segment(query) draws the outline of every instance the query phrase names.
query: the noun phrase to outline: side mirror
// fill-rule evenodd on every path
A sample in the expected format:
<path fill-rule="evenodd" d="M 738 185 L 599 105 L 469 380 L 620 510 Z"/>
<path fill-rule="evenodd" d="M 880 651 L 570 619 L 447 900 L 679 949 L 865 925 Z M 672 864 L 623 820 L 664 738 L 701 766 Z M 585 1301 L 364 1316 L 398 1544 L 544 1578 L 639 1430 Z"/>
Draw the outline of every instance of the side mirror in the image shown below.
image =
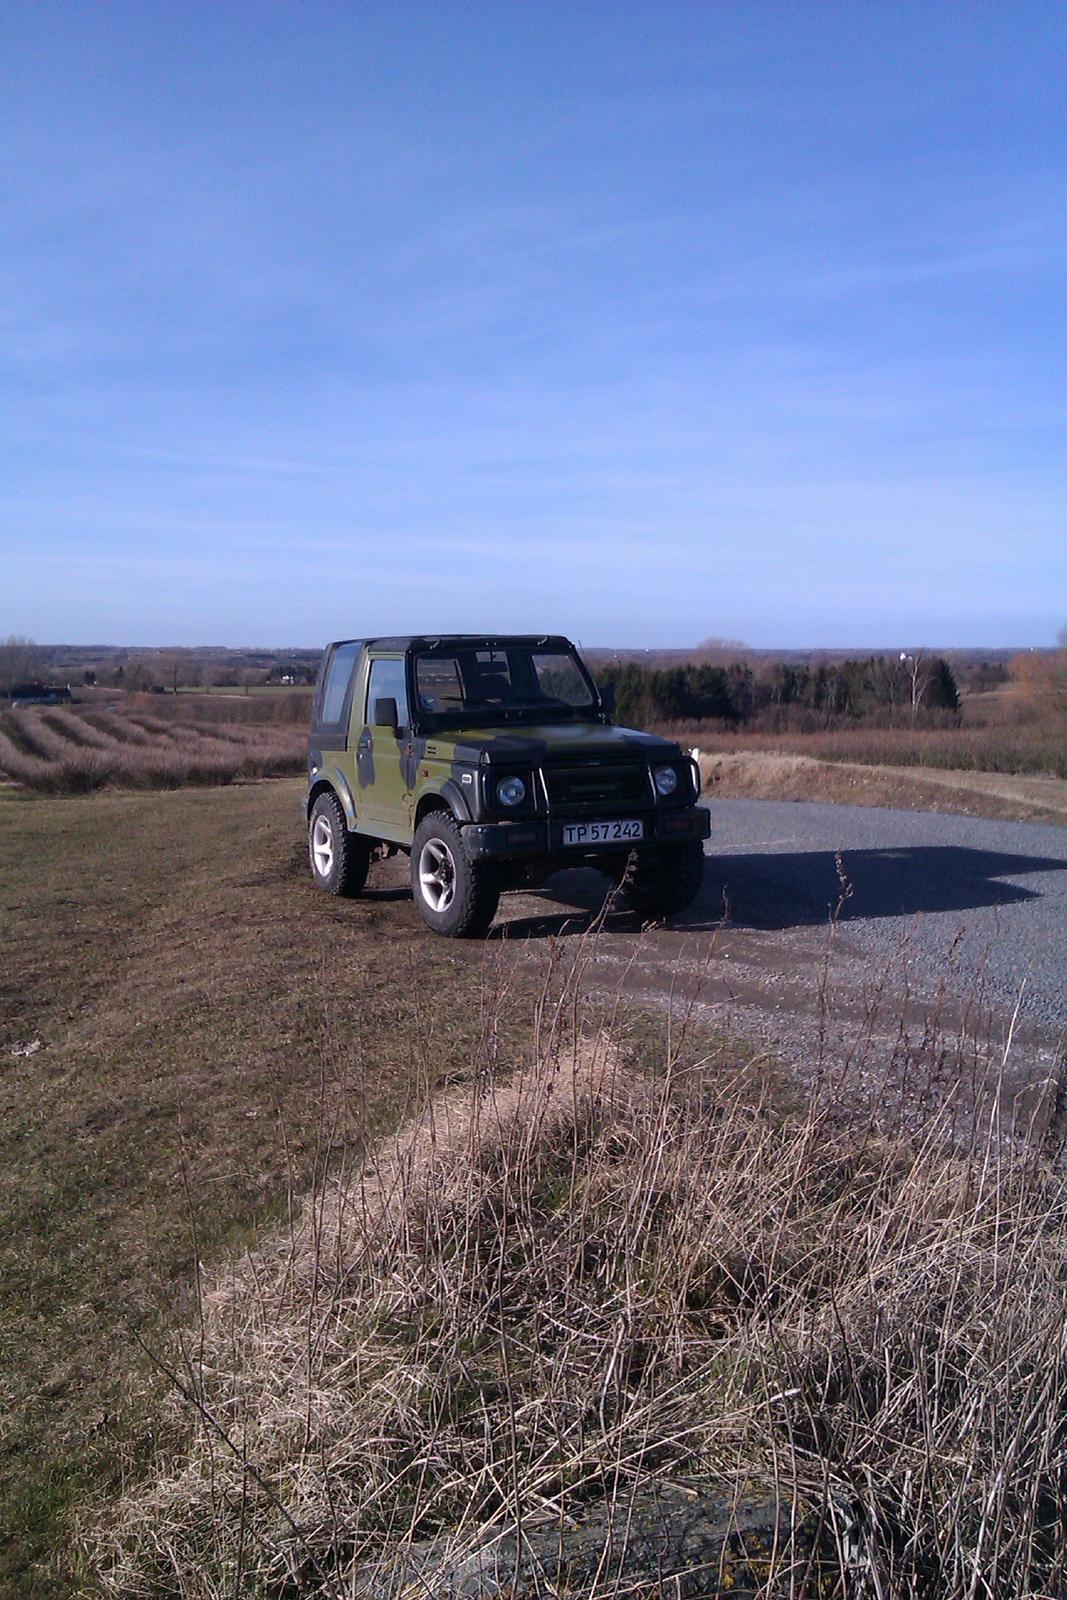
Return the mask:
<path fill-rule="evenodd" d="M 375 699 L 374 704 L 374 726 L 389 727 L 395 735 L 399 727 L 398 708 L 396 699 L 392 697 Z"/>
<path fill-rule="evenodd" d="M 599 690 L 600 699 L 603 710 L 609 716 L 613 716 L 616 708 L 616 689 L 614 684 L 609 684 Z"/>

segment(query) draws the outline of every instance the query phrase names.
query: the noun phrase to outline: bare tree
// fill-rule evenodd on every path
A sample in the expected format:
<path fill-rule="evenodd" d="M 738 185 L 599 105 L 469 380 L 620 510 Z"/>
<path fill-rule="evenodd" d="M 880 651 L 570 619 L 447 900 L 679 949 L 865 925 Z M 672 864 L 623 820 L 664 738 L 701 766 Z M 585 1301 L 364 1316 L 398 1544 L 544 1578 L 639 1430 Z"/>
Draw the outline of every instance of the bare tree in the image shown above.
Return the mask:
<path fill-rule="evenodd" d="M 43 669 L 43 654 L 33 640 L 19 635 L 10 635 L 0 641 L 0 692 L 9 692 L 15 685 L 39 680 Z"/>
<path fill-rule="evenodd" d="M 928 661 L 921 650 L 913 653 L 901 651 L 899 659 L 905 668 L 909 682 L 910 694 L 911 720 L 914 723 L 929 681 L 930 671 Z"/>
<path fill-rule="evenodd" d="M 198 683 L 205 688 L 225 686 L 234 682 L 232 670 L 228 668 L 224 660 L 215 654 L 200 658 L 197 674 Z"/>
<path fill-rule="evenodd" d="M 246 696 L 250 693 L 251 688 L 264 685 L 268 680 L 268 676 L 262 669 L 245 667 L 239 670 L 235 675 L 235 680 Z"/>
<path fill-rule="evenodd" d="M 1042 715 L 1062 716 L 1067 713 L 1067 643 L 1055 650 L 1031 650 L 1021 653 L 1012 659 L 1009 669 L 1012 685 L 1023 704 Z M 1066 628 L 1061 634 L 1061 638 L 1067 635 Z"/>
<path fill-rule="evenodd" d="M 128 691 L 141 692 L 152 689 L 159 681 L 158 662 L 154 656 L 146 653 L 139 653 L 127 659 L 125 673 L 125 685 Z"/>
<path fill-rule="evenodd" d="M 743 658 L 751 648 L 742 641 L 724 637 L 710 636 L 699 643 L 693 652 L 693 658 L 698 661 L 707 662 L 722 662 L 728 660 L 733 661 Z"/>
<path fill-rule="evenodd" d="M 181 684 L 194 682 L 195 667 L 189 651 L 177 648 L 159 652 L 157 659 L 160 683 L 176 694 Z"/>

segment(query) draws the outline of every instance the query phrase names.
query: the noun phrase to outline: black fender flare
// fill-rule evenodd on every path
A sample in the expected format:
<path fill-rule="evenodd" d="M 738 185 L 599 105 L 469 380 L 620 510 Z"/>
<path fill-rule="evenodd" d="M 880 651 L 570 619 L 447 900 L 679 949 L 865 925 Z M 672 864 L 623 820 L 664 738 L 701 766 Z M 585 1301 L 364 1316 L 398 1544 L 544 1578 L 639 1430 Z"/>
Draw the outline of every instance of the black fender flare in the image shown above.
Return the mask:
<path fill-rule="evenodd" d="M 442 787 L 441 792 L 442 797 L 446 800 L 456 819 L 460 823 L 473 821 L 473 815 L 468 796 L 454 778 L 449 778 Z"/>
<path fill-rule="evenodd" d="M 456 821 L 462 825 L 473 820 L 473 815 L 466 796 L 457 782 L 449 777 L 440 788 L 423 794 L 418 803 L 416 810 L 416 826 L 433 810 L 448 810 Z"/>
<path fill-rule="evenodd" d="M 350 788 L 343 774 L 337 768 L 321 769 L 309 791 L 306 804 L 306 815 L 309 820 L 316 799 L 323 793 L 330 792 L 335 793 L 344 810 L 346 827 L 353 832 L 356 827 L 356 809 Z"/>

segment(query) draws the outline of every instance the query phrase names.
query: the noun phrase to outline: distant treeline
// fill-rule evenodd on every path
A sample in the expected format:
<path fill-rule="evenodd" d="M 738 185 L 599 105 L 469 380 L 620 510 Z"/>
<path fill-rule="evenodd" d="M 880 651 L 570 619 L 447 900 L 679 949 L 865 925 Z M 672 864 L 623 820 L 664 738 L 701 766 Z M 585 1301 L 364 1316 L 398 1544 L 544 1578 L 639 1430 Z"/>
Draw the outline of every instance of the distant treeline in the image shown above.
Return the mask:
<path fill-rule="evenodd" d="M 595 676 L 602 687 L 615 687 L 616 712 L 620 722 L 641 725 L 715 721 L 738 725 L 760 720 L 859 719 L 911 717 L 959 712 L 958 684 L 947 661 L 941 656 L 908 658 L 873 657 L 812 666 L 777 663 L 758 671 L 742 661 L 724 665 L 702 663 L 650 669 L 634 662 L 599 667 Z"/>

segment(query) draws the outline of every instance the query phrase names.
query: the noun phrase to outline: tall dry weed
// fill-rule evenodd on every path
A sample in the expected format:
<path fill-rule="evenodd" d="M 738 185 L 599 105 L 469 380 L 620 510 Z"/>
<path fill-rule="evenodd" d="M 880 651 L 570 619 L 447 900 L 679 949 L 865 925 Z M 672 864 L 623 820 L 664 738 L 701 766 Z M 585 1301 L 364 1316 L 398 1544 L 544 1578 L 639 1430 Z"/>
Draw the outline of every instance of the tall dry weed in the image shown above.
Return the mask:
<path fill-rule="evenodd" d="M 486 1069 L 470 1087 L 442 1095 L 359 1166 L 308 1197 L 300 1220 L 202 1293 L 200 1323 L 168 1356 L 181 1439 L 122 1501 L 96 1545 L 110 1591 L 125 1596 L 344 1596 L 381 1592 L 374 1572 L 404 1567 L 403 1551 L 444 1532 L 460 1548 L 495 1531 L 580 1524 L 601 1504 L 625 1502 L 652 1481 L 740 1494 L 759 1489 L 849 1523 L 836 1592 L 869 1596 L 1014 1597 L 1062 1594 L 1067 1578 L 1067 1189 L 1028 1134 L 1006 1132 L 994 1112 L 973 1115 L 966 1138 L 944 1105 L 895 1135 L 818 1097 L 788 1114 L 724 1081 L 683 1074 L 668 1051 L 651 1074 L 630 1069 L 613 1039 L 558 1043 L 512 1077 Z M 770 1559 L 767 1594 L 794 1582 Z M 438 1592 L 423 1569 L 418 1592 Z"/>

